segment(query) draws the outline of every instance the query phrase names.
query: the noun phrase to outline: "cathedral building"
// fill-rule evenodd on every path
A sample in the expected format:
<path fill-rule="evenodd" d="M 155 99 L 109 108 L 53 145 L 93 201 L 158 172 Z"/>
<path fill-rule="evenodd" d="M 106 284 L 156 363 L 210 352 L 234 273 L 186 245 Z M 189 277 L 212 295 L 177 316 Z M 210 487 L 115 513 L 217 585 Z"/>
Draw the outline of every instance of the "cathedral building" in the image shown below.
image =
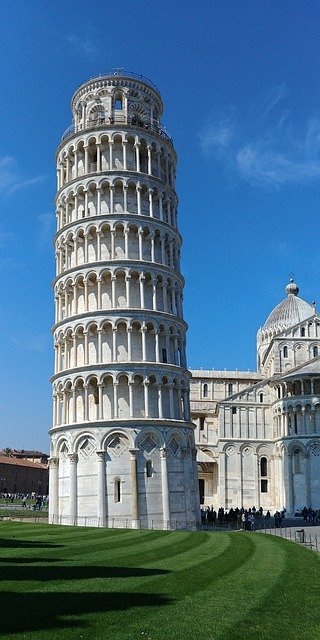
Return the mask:
<path fill-rule="evenodd" d="M 77 89 L 72 99 L 73 124 L 63 137 L 56 154 L 58 191 L 56 200 L 57 230 L 55 237 L 56 273 L 54 284 L 56 317 L 54 326 L 55 366 L 53 378 L 53 423 L 51 431 L 49 521 L 53 523 L 166 528 L 195 528 L 200 516 L 194 429 L 190 416 L 189 377 L 186 361 L 186 326 L 182 311 L 183 278 L 180 271 L 180 237 L 177 219 L 178 198 L 175 189 L 177 156 L 171 138 L 161 122 L 163 104 L 159 91 L 151 81 L 141 76 L 116 70 L 108 75 L 90 79 Z"/>
<path fill-rule="evenodd" d="M 299 297 L 299 289 L 292 278 L 286 288 L 286 298 L 275 307 L 257 333 L 257 372 L 192 370 L 191 391 L 191 406 L 192 418 L 196 425 L 196 438 L 200 495 L 200 504 L 217 508 L 254 507 L 272 511 L 285 507 L 291 515 L 305 506 L 320 508 L 320 357 L 320 319 L 314 304 L 310 304 Z"/>

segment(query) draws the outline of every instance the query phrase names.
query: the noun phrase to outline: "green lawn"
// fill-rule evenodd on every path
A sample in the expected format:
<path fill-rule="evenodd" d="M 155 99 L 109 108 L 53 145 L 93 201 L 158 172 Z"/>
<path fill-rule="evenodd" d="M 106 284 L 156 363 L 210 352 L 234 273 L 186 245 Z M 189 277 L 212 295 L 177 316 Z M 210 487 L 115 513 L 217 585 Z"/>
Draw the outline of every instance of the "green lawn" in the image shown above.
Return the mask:
<path fill-rule="evenodd" d="M 285 540 L 262 534 L 241 532 L 225 533 L 148 532 L 60 527 L 3 521 L 0 525 L 0 638 L 31 640 L 121 640 L 127 639 L 152 640 L 247 640 L 253 636 L 257 639 L 314 640 L 320 638 L 320 556 Z"/>

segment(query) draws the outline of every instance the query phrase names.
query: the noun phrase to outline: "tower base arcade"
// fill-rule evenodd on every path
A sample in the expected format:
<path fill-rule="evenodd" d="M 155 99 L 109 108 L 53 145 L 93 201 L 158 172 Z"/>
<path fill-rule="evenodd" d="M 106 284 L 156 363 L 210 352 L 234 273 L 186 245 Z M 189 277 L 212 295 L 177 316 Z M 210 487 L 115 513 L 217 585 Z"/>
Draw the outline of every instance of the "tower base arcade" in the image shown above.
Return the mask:
<path fill-rule="evenodd" d="M 55 524 L 131 528 L 164 529 L 194 529 L 199 519 L 199 509 L 198 496 L 195 490 L 196 456 L 193 435 L 193 425 L 181 427 L 177 422 L 168 427 L 154 426 L 149 424 L 135 424 L 130 428 L 126 425 L 104 426 L 97 424 L 91 429 L 85 423 L 62 433 L 56 431 L 52 436 L 52 455 L 49 461 L 50 473 L 49 522 Z"/>

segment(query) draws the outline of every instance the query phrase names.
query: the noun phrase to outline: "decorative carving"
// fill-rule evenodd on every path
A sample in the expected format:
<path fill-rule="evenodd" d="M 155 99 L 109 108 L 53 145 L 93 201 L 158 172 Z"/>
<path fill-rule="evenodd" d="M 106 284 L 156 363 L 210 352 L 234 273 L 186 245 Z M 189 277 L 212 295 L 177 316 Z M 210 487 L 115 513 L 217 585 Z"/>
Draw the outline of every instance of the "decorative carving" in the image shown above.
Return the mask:
<path fill-rule="evenodd" d="M 226 448 L 226 454 L 229 458 L 230 457 L 234 454 L 236 450 L 235 446 L 231 445 Z"/>
<path fill-rule="evenodd" d="M 169 448 L 172 455 L 177 456 L 179 453 L 181 448 L 178 439 L 174 436 L 173 435 L 169 443 Z"/>
<path fill-rule="evenodd" d="M 91 439 L 87 438 L 81 443 L 81 445 L 79 449 L 79 456 L 84 459 L 88 459 L 93 454 L 94 450 L 95 449 L 94 444 Z"/>
<path fill-rule="evenodd" d="M 66 443 L 67 442 L 64 442 L 61 447 L 59 452 L 59 456 L 62 461 L 68 460 L 67 459 L 69 451 L 68 447 Z"/>
<path fill-rule="evenodd" d="M 126 450 L 127 446 L 127 442 L 118 435 L 117 435 L 109 442 L 108 446 L 108 450 L 109 448 L 111 454 L 117 457 L 121 455 Z"/>
<path fill-rule="evenodd" d="M 78 460 L 78 456 L 77 453 L 69 453 L 68 456 L 70 464 L 76 464 Z"/>
<path fill-rule="evenodd" d="M 147 435 L 142 441 L 140 444 L 140 448 L 144 450 L 145 452 L 149 454 L 155 449 L 159 446 L 152 434 L 147 434 Z"/>
<path fill-rule="evenodd" d="M 49 468 L 58 468 L 59 464 L 59 458 L 57 457 L 50 457 L 48 461 Z"/>
<path fill-rule="evenodd" d="M 320 456 L 320 445 L 318 444 L 314 444 L 310 449 L 310 454 L 317 457 Z"/>

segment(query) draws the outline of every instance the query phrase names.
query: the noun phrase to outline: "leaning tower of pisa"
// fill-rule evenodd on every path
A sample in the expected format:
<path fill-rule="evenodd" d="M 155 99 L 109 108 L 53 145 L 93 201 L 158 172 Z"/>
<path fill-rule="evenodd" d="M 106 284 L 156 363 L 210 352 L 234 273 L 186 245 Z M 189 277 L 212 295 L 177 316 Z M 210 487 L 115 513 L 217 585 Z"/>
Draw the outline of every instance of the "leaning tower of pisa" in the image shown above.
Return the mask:
<path fill-rule="evenodd" d="M 56 275 L 54 283 L 56 317 L 54 326 L 55 366 L 53 378 L 53 425 L 51 429 L 50 486 L 50 522 L 65 524 L 167 528 L 196 526 L 199 510 L 194 434 L 189 407 L 189 374 L 186 367 L 185 342 L 186 326 L 182 313 L 183 280 L 179 265 L 181 238 L 177 224 L 177 196 L 175 190 L 176 155 L 171 138 L 161 123 L 163 105 L 158 89 L 146 78 L 118 70 L 108 75 L 94 78 L 79 86 L 72 99 L 73 124 L 63 136 L 56 155 L 58 191 L 56 200 L 57 230 L 55 237 Z"/>

